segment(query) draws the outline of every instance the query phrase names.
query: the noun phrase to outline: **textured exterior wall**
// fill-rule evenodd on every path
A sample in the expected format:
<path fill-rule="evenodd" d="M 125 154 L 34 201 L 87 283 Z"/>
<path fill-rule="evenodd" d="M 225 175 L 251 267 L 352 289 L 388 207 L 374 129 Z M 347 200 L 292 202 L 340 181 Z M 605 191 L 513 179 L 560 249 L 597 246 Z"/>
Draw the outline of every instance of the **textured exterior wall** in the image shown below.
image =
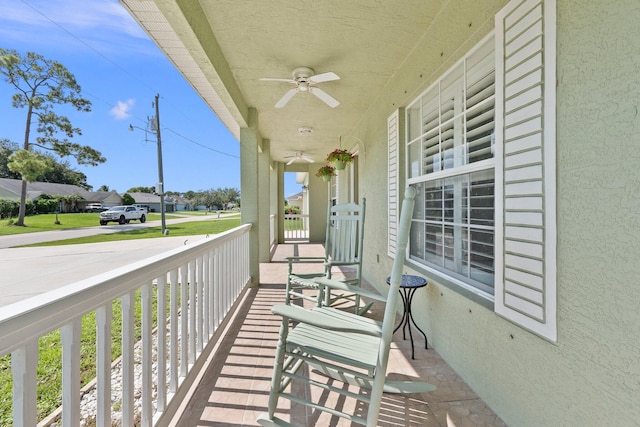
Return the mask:
<path fill-rule="evenodd" d="M 640 118 L 637 111 L 640 100 L 640 3 L 636 0 L 601 0 L 597 1 L 557 0 L 557 77 L 558 343 L 551 343 L 504 320 L 490 310 L 437 283 L 430 284 L 426 291 L 417 293 L 413 306 L 434 347 L 509 426 L 636 426 L 640 417 L 640 261 Z M 369 111 L 355 134 L 366 143 L 367 163 L 360 171 L 360 187 L 370 206 L 386 206 L 386 119 L 395 109 L 406 105 L 493 28 L 493 15 L 507 1 L 482 2 L 451 1 L 445 6 L 438 24 L 428 29 L 422 42 L 398 71 L 383 97 Z M 386 254 L 386 209 L 367 211 L 365 277 L 381 289 L 391 264 Z"/>

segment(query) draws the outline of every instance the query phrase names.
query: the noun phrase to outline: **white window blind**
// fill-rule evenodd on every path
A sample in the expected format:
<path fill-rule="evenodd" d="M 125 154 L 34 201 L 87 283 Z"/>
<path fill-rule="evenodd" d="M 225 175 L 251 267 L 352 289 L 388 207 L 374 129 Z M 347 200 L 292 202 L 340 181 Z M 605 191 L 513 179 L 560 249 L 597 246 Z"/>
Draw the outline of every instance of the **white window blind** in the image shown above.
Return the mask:
<path fill-rule="evenodd" d="M 555 117 L 555 0 L 514 0 L 496 15 L 496 146 L 496 244 L 495 311 L 509 320 L 553 341 L 557 340 L 556 296 Z"/>
<path fill-rule="evenodd" d="M 388 119 L 388 235 L 388 255 L 392 257 L 396 254 L 396 249 L 398 213 L 399 169 L 399 163 L 398 158 L 400 137 L 399 120 L 400 113 L 397 109 Z"/>

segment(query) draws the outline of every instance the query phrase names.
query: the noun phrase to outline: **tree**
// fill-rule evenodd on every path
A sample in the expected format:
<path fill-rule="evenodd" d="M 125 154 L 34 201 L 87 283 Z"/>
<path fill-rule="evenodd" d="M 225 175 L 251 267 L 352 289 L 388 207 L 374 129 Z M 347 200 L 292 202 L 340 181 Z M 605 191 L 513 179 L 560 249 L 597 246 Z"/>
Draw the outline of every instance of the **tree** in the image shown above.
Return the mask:
<path fill-rule="evenodd" d="M 54 110 L 55 105 L 68 105 L 81 112 L 91 112 L 91 102 L 81 97 L 81 88 L 74 76 L 66 67 L 59 63 L 29 51 L 24 57 L 14 50 L 0 49 L 0 76 L 17 91 L 12 95 L 12 104 L 14 108 L 26 110 L 24 141 L 21 150 L 15 152 L 13 161 L 14 165 L 13 171 L 19 173 L 22 178 L 22 186 L 19 216 L 16 225 L 23 226 L 26 209 L 26 196 L 27 182 L 37 176 L 33 168 L 46 168 L 47 164 L 38 155 L 32 156 L 34 147 L 53 153 L 62 158 L 72 155 L 79 164 L 97 165 L 106 161 L 100 152 L 90 147 L 71 142 L 69 138 L 82 134 L 80 129 L 73 127 L 67 116 L 57 114 Z M 31 128 L 35 122 L 38 136 L 32 142 L 31 135 Z M 64 135 L 61 140 L 58 136 L 59 132 Z"/>
<path fill-rule="evenodd" d="M 130 195 L 130 194 L 126 193 L 122 196 L 123 204 L 124 205 L 132 205 L 136 203 L 135 199 Z"/>
<path fill-rule="evenodd" d="M 154 194 L 155 192 L 155 187 L 148 187 L 141 186 L 137 187 L 133 187 L 126 191 L 128 192 L 137 193 L 135 192 Z"/>
<path fill-rule="evenodd" d="M 108 185 L 103 185 L 99 187 L 97 191 L 101 191 L 106 192 L 110 191 Z"/>
<path fill-rule="evenodd" d="M 11 141 L 7 139 L 0 139 L 0 178 L 21 179 L 20 174 L 11 171 L 8 166 L 9 158 L 14 152 L 18 150 L 18 144 Z"/>
<path fill-rule="evenodd" d="M 84 173 L 74 170 L 68 161 L 58 161 L 53 155 L 46 153 L 37 153 L 44 156 L 40 161 L 49 162 L 44 167 L 43 173 L 38 175 L 35 179 L 35 181 L 75 185 L 79 186 L 89 191 L 93 188 L 87 182 L 87 178 Z M 12 142 L 7 139 L 2 139 L 0 142 L 0 178 L 21 179 L 20 172 L 13 172 L 9 167 L 11 160 L 20 162 L 20 155 L 16 155 L 12 160 L 10 156 L 19 151 L 18 144 Z M 14 163 L 13 167 L 19 170 L 21 166 Z"/>

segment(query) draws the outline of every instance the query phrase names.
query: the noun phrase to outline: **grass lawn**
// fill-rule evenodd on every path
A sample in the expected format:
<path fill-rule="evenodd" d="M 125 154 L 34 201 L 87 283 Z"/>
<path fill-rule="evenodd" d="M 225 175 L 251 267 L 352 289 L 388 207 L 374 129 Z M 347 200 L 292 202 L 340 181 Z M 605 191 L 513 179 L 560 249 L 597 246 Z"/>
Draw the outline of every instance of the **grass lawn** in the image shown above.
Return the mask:
<path fill-rule="evenodd" d="M 284 222 L 284 228 L 286 231 L 301 230 L 303 229 L 303 224 L 302 220 L 297 220 L 285 219 Z"/>
<path fill-rule="evenodd" d="M 6 219 L 0 220 L 0 236 L 46 231 L 70 229 L 97 226 L 99 225 L 99 213 L 67 213 L 63 214 L 45 214 L 29 216 L 25 217 L 25 226 L 23 227 L 13 225 L 17 219 Z M 147 220 L 152 221 L 161 219 L 160 213 L 151 213 L 147 215 Z M 165 219 L 179 218 L 179 216 L 166 214 Z M 55 224 L 57 220 L 60 224 Z"/>
<path fill-rule="evenodd" d="M 104 242 L 126 240 L 130 240 L 152 238 L 162 238 L 161 227 L 157 226 L 155 227 L 143 228 L 135 230 L 69 239 L 51 242 L 45 242 L 29 245 L 27 246 L 56 246 L 76 244 Z M 197 221 L 166 225 L 169 232 L 169 236 L 173 237 L 177 236 L 208 235 L 217 234 L 231 229 L 240 225 L 240 217 L 234 217 L 205 221 Z"/>

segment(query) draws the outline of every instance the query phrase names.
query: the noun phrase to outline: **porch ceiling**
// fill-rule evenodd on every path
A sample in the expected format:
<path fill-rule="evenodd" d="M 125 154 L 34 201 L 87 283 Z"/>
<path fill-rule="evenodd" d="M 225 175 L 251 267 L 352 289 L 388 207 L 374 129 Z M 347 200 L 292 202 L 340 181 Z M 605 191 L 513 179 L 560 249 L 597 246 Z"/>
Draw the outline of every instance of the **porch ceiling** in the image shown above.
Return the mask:
<path fill-rule="evenodd" d="M 247 124 L 249 107 L 257 108 L 260 134 L 271 141 L 271 157 L 277 161 L 287 161 L 286 157 L 300 150 L 319 163 L 339 142 L 339 138 L 350 135 L 369 107 L 379 101 L 382 90 L 448 2 L 444 0 L 405 0 L 401 1 L 371 0 L 297 0 L 246 1 L 228 0 L 120 0 L 124 4 L 235 136 L 239 138 L 239 129 Z M 281 110 L 273 106 L 293 85 L 288 83 L 261 81 L 261 77 L 290 78 L 293 69 L 300 66 L 311 67 L 317 74 L 333 71 L 341 80 L 322 83 L 320 88 L 341 102 L 336 108 L 330 108 L 310 93 L 299 93 Z M 313 127 L 313 134 L 300 137 L 297 129 L 304 126 Z M 355 145 L 355 139 L 342 141 L 344 149 Z"/>

